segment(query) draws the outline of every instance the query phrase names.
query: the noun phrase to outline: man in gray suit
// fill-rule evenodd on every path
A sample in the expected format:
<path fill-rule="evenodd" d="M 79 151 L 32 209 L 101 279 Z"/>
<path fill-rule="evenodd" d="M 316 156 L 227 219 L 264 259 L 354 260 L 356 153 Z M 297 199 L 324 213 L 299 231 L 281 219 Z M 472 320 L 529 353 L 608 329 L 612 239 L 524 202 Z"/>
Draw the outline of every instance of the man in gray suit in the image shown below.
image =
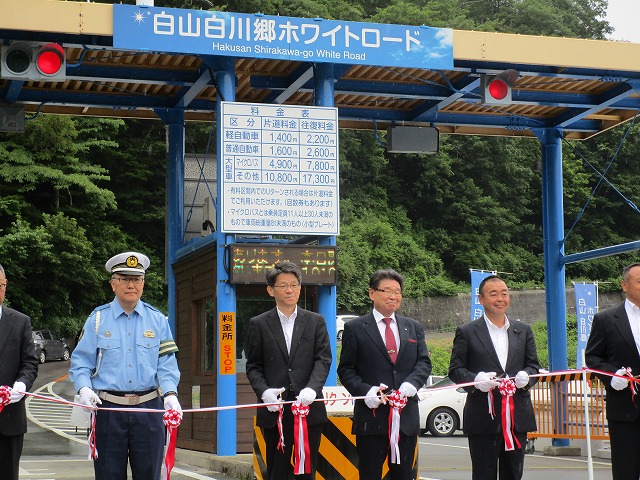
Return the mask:
<path fill-rule="evenodd" d="M 611 373 L 618 376 L 598 375 L 606 388 L 606 411 L 611 447 L 611 460 L 613 480 L 638 480 L 640 474 L 640 400 L 630 389 L 628 380 L 624 378 L 628 368 L 633 376 L 640 374 L 640 263 L 633 263 L 623 269 L 621 285 L 626 297 L 624 303 L 598 313 L 594 317 L 586 349 L 586 364 L 590 368 Z"/>
<path fill-rule="evenodd" d="M 311 462 L 311 474 L 294 475 L 296 479 L 311 480 L 315 478 L 318 451 L 323 423 L 328 419 L 324 402 L 313 402 L 317 398 L 323 398 L 322 389 L 329 373 L 332 357 L 328 333 L 324 319 L 321 315 L 298 307 L 297 303 L 300 295 L 302 276 L 300 268 L 291 262 L 278 262 L 266 275 L 268 294 L 275 299 L 276 308 L 250 319 L 247 338 L 247 357 L 246 370 L 249 381 L 258 398 L 263 402 L 269 404 L 298 400 L 310 409 L 307 420 Z M 267 480 L 286 480 L 293 475 L 291 460 L 294 435 L 294 422 L 290 404 L 264 407 L 257 409 L 257 425 L 262 428 L 266 446 Z M 284 449 L 278 449 L 280 438 L 277 425 L 279 407 L 283 407 L 283 425 Z"/>
<path fill-rule="evenodd" d="M 472 462 L 472 480 L 496 480 L 498 476 L 502 480 L 519 480 L 523 474 L 523 470 L 527 432 L 536 430 L 536 422 L 529 390 L 538 380 L 529 376 L 539 373 L 539 366 L 534 337 L 531 327 L 517 320 L 508 319 L 506 313 L 510 305 L 509 288 L 499 276 L 492 275 L 485 278 L 479 285 L 479 301 L 484 307 L 484 317 L 458 327 L 455 334 L 448 375 L 456 383 L 480 382 L 473 386 L 464 388 L 468 393 L 464 409 L 464 431 L 468 436 L 469 449 Z M 497 377 L 514 379 L 516 389 L 508 399 L 513 405 L 512 430 L 503 421 L 503 397 L 498 388 L 500 384 Z M 488 411 L 491 404 L 493 412 Z"/>
<path fill-rule="evenodd" d="M 353 396 L 366 398 L 355 401 L 352 433 L 356 434 L 356 444 L 359 460 L 358 467 L 360 480 L 381 480 L 384 462 L 389 459 L 390 480 L 407 480 L 413 478 L 414 457 L 420 425 L 417 390 L 425 384 L 432 368 L 426 343 L 423 326 L 416 320 L 395 314 L 402 302 L 404 279 L 397 271 L 390 269 L 374 271 L 369 280 L 369 296 L 373 303 L 373 312 L 345 323 L 338 374 L 343 385 Z M 399 439 L 399 463 L 392 462 L 390 456 L 389 420 L 390 406 L 383 403 L 379 390 L 381 384 L 399 392 L 406 397 L 407 402 L 400 414 Z"/>
<path fill-rule="evenodd" d="M 17 311 L 2 305 L 4 301 L 8 282 L 6 277 L 4 268 L 0 264 L 0 385 L 12 387 L 10 404 L 4 407 L 0 413 L 0 470 L 3 478 L 10 480 L 17 480 L 19 476 L 19 463 L 22 450 L 24 435 L 27 430 L 27 424 L 25 406 L 23 399 L 24 393 L 30 389 L 37 376 L 38 366 L 32 334 L 31 322 L 29 317 Z"/>

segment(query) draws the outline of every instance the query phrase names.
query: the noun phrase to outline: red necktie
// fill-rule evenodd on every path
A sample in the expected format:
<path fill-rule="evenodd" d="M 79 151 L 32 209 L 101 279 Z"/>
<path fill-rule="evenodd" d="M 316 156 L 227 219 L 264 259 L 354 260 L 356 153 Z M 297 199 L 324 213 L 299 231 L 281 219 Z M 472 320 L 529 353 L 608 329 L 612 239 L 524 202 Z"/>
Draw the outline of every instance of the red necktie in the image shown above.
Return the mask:
<path fill-rule="evenodd" d="M 391 318 L 384 318 L 383 320 L 386 326 L 385 331 L 385 342 L 388 353 L 392 362 L 395 364 L 397 357 L 397 346 L 395 337 L 392 330 L 390 326 Z"/>

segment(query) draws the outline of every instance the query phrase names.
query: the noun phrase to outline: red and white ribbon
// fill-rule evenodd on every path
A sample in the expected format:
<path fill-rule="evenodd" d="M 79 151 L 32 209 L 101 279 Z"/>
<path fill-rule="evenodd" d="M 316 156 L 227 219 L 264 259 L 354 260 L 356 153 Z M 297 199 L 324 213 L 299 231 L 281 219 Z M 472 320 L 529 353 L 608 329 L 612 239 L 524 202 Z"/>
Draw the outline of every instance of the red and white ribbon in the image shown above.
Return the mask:
<path fill-rule="evenodd" d="M 4 386 L 0 386 L 0 412 L 2 411 L 5 406 L 6 406 L 10 403 L 11 395 L 11 388 L 3 385 Z"/>
<path fill-rule="evenodd" d="M 633 404 L 637 407 L 635 400 L 635 398 L 637 391 L 637 386 L 634 380 L 635 380 L 632 373 L 632 369 L 630 367 L 626 367 L 625 370 L 625 375 L 627 376 L 630 381 L 631 399 Z"/>
<path fill-rule="evenodd" d="M 279 436 L 279 441 L 277 446 L 277 450 L 279 450 L 283 453 L 284 453 L 285 443 L 284 443 L 283 420 L 283 407 L 282 405 L 278 405 L 279 411 L 278 415 L 277 424 Z"/>
<path fill-rule="evenodd" d="M 311 474 L 311 456 L 308 436 L 307 419 L 310 409 L 309 405 L 302 405 L 298 400 L 291 405 L 294 421 L 294 446 L 293 450 L 294 462 L 294 475 Z"/>
<path fill-rule="evenodd" d="M 487 392 L 488 406 L 488 410 L 492 420 L 495 418 L 494 401 L 493 393 L 493 388 Z"/>
<path fill-rule="evenodd" d="M 386 396 L 390 406 L 389 423 L 390 461 L 391 459 L 391 463 L 400 464 L 399 438 L 400 432 L 400 418 L 401 410 L 407 405 L 407 397 L 403 394 L 396 390 Z"/>
<path fill-rule="evenodd" d="M 96 443 L 96 416 L 97 412 L 94 410 L 92 410 L 90 420 L 90 430 L 89 435 L 87 441 L 88 441 L 89 451 L 88 460 L 94 460 L 98 458 L 98 453 Z"/>
<path fill-rule="evenodd" d="M 499 391 L 502 396 L 502 406 L 501 419 L 503 435 L 505 443 L 505 451 L 513 451 L 516 447 L 520 449 L 521 445 L 515 434 L 514 417 L 514 404 L 512 397 L 516 390 L 516 386 L 514 380 L 507 378 L 505 378 L 498 381 L 500 382 Z"/>
<path fill-rule="evenodd" d="M 175 452 L 177 441 L 177 435 L 178 429 L 183 417 L 182 411 L 171 409 L 164 413 L 163 418 L 164 423 L 167 428 L 164 457 L 164 467 L 162 471 L 162 480 L 170 480 L 171 471 L 175 463 Z"/>

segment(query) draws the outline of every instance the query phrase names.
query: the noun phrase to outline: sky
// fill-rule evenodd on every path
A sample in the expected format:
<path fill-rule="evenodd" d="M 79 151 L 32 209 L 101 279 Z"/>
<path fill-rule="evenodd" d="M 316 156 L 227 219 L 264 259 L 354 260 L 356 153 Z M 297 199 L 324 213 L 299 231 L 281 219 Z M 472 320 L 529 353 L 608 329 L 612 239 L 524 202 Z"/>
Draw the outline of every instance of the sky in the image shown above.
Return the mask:
<path fill-rule="evenodd" d="M 626 40 L 635 43 L 640 43 L 640 0 L 608 0 L 607 20 L 615 30 L 609 37 L 614 40 Z"/>

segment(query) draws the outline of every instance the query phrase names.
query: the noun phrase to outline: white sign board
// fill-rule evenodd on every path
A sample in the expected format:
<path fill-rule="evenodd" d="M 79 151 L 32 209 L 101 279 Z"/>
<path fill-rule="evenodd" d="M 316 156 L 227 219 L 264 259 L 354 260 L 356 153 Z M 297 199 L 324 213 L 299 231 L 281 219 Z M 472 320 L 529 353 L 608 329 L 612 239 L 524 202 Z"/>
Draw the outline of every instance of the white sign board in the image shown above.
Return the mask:
<path fill-rule="evenodd" d="M 221 140 L 222 172 L 220 176 L 222 194 L 221 205 L 221 231 L 227 233 L 339 235 L 338 113 L 335 107 L 298 106 L 221 102 Z"/>
<path fill-rule="evenodd" d="M 349 414 L 353 414 L 354 402 L 351 398 L 351 396 L 345 387 L 341 386 L 325 386 L 323 389 L 323 394 L 325 401 L 326 409 L 328 413 Z"/>

